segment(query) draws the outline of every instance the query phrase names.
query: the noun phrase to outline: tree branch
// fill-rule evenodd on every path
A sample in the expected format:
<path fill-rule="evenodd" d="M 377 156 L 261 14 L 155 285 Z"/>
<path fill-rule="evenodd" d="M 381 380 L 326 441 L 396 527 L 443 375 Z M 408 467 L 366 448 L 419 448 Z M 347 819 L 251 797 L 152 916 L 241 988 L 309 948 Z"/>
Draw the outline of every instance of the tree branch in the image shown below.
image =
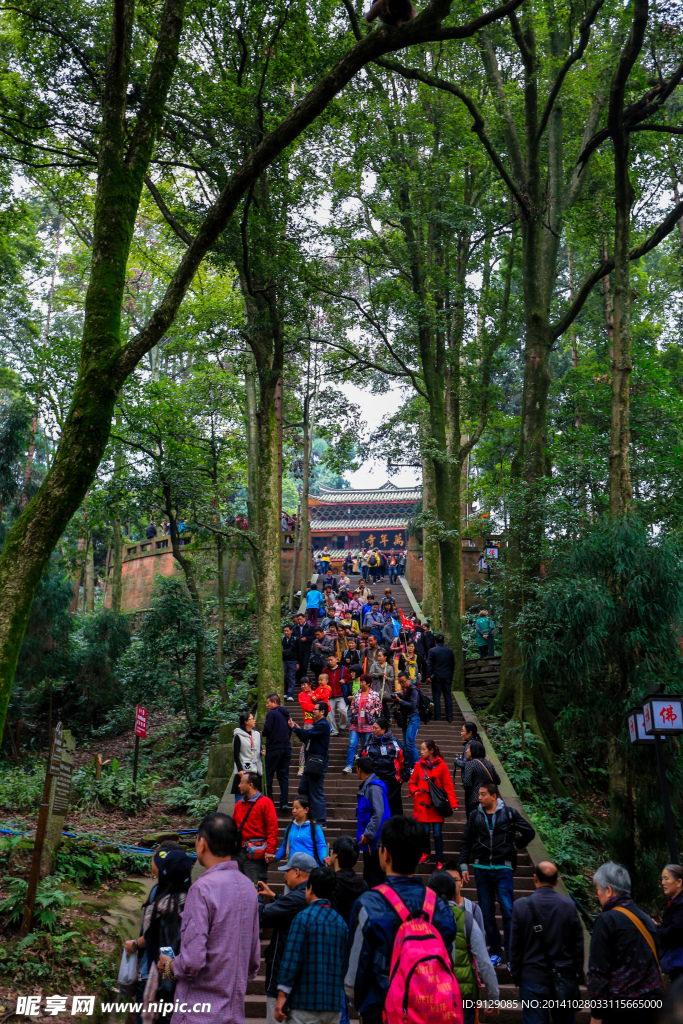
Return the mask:
<path fill-rule="evenodd" d="M 610 257 L 599 265 L 593 273 L 588 276 L 577 293 L 573 302 L 567 311 L 550 329 L 550 337 L 553 342 L 562 335 L 574 321 L 584 305 L 595 285 L 614 269 L 615 264 L 614 257 Z M 648 239 L 639 246 L 630 251 L 629 256 L 630 261 L 637 260 L 655 248 L 663 239 L 669 235 L 683 215 L 683 202 L 679 202 Z"/>
<path fill-rule="evenodd" d="M 232 176 L 211 208 L 172 277 L 164 296 L 145 327 L 122 349 L 113 372 L 119 388 L 145 353 L 155 346 L 170 326 L 202 260 L 225 228 L 243 195 L 280 153 L 302 134 L 361 68 L 382 55 L 416 44 L 446 38 L 469 38 L 484 26 L 505 16 L 521 4 L 523 0 L 510 0 L 464 25 L 443 31 L 440 23 L 450 11 L 452 0 L 432 0 L 416 18 L 400 28 L 382 27 L 370 32 L 339 59 L 336 63 L 282 121 L 256 147 Z"/>
<path fill-rule="evenodd" d="M 143 173 L 148 168 L 157 131 L 162 121 L 167 97 L 177 64 L 180 39 L 183 27 L 184 9 L 184 0 L 165 0 L 162 16 L 158 42 L 144 98 L 135 125 L 126 157 L 126 165 L 135 173 Z"/>
<path fill-rule="evenodd" d="M 158 208 L 164 218 L 179 239 L 189 246 L 193 243 L 194 238 L 173 215 L 167 206 L 158 188 L 151 179 L 149 175 L 145 175 L 144 181 Z"/>
<path fill-rule="evenodd" d="M 415 69 L 409 68 L 393 60 L 381 59 L 373 62 L 387 69 L 396 72 L 406 79 L 420 81 L 430 86 L 447 92 L 458 98 L 466 107 L 473 119 L 471 130 L 477 135 L 485 148 L 496 169 L 525 216 L 528 212 L 528 206 L 523 197 L 492 144 L 486 133 L 483 118 L 471 97 L 458 87 L 434 75 Z"/>
<path fill-rule="evenodd" d="M 541 139 L 547 125 L 552 110 L 565 78 L 571 68 L 582 56 L 590 39 L 591 29 L 605 0 L 597 0 L 594 5 L 579 25 L 579 46 L 566 60 L 558 73 L 547 100 L 540 122 L 537 134 L 537 142 Z"/>

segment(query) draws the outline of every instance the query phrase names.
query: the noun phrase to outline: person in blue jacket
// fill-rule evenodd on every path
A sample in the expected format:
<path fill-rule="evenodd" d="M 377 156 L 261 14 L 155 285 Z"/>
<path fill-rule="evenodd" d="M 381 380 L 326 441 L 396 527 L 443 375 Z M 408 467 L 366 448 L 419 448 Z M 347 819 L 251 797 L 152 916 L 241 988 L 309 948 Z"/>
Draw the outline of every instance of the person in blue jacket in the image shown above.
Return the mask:
<path fill-rule="evenodd" d="M 356 839 L 363 852 L 363 877 L 370 888 L 383 883 L 386 878 L 379 862 L 379 837 L 382 826 L 391 816 L 388 803 L 388 796 L 385 782 L 375 773 L 371 759 L 366 756 L 360 756 L 355 759 L 354 765 L 360 784 L 357 799 L 357 832 Z"/>
<path fill-rule="evenodd" d="M 328 853 L 328 848 L 322 827 L 317 823 L 310 809 L 310 803 L 308 798 L 304 796 L 298 796 L 292 802 L 292 822 L 287 826 L 281 846 L 276 852 L 272 859 L 280 859 L 285 858 L 289 861 L 293 854 L 301 852 L 314 858 L 318 866 L 322 865 Z"/>
<path fill-rule="evenodd" d="M 312 581 L 306 594 L 307 616 L 308 621 L 315 627 L 317 624 L 319 614 L 324 608 L 324 599 L 322 594 Z"/>
<path fill-rule="evenodd" d="M 393 945 L 401 921 L 386 898 L 375 889 L 361 895 L 353 905 L 351 917 L 344 988 L 364 1024 L 380 1024 L 388 988 Z M 386 821 L 381 830 L 379 844 L 380 864 L 386 875 L 386 884 L 391 886 L 408 909 L 415 913 L 422 909 L 425 897 L 425 881 L 415 873 L 424 847 L 424 832 L 419 822 L 397 815 Z M 433 924 L 442 937 L 451 961 L 453 960 L 456 929 L 453 911 L 442 898 L 438 896 L 433 917 Z"/>

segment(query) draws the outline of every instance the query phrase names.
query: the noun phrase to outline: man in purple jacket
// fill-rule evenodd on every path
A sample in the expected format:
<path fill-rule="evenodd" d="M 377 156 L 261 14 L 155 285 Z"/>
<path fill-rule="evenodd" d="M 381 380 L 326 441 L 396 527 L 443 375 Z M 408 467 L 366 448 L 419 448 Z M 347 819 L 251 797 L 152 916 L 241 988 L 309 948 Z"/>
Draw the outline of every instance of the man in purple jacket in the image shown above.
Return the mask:
<path fill-rule="evenodd" d="M 233 819 L 221 813 L 213 813 L 200 823 L 195 844 L 198 862 L 207 870 L 189 888 L 182 917 L 180 953 L 173 961 L 163 955 L 158 960 L 160 975 L 174 977 L 177 981 L 174 998 L 177 1009 L 171 1018 L 172 1024 L 196 1024 L 198 1013 L 203 1024 L 245 1024 L 245 996 L 249 979 L 256 976 L 260 963 L 259 920 L 256 888 L 239 870 L 236 858 L 240 845 L 240 836 Z"/>

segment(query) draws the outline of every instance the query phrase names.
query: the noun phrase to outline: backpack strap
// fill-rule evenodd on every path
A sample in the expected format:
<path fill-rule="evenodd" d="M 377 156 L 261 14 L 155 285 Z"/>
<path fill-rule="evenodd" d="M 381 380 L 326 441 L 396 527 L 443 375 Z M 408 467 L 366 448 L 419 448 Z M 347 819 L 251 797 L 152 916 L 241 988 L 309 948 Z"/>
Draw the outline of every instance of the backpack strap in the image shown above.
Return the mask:
<path fill-rule="evenodd" d="M 486 772 L 490 780 L 493 781 L 492 776 L 489 770 L 484 762 L 480 759 L 475 759 L 478 763 L 482 765 L 482 766 Z"/>
<path fill-rule="evenodd" d="M 311 830 L 312 836 L 311 836 L 313 845 L 314 855 L 318 867 L 323 866 L 318 852 L 317 841 L 317 835 L 318 825 L 316 821 Z M 291 825 L 288 827 L 291 828 Z"/>
<path fill-rule="evenodd" d="M 647 943 L 651 951 L 661 975 L 661 970 L 654 940 L 651 934 L 641 920 L 633 913 L 629 910 L 623 907 L 612 907 L 613 910 L 626 916 L 635 926 Z"/>
<path fill-rule="evenodd" d="M 392 887 L 386 884 L 382 884 L 375 887 L 375 891 L 381 893 L 401 920 L 403 922 L 407 922 L 411 917 L 411 913 Z"/>
<path fill-rule="evenodd" d="M 423 913 L 430 924 L 432 922 L 434 913 L 436 908 L 436 895 L 435 891 L 426 886 L 425 892 L 425 896 L 422 909 Z"/>

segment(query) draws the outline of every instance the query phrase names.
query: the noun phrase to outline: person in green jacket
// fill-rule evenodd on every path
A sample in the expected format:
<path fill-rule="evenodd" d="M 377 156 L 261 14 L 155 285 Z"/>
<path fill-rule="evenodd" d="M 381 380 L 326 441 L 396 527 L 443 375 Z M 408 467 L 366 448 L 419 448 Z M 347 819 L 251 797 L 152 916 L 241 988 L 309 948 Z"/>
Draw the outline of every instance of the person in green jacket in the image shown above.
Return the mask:
<path fill-rule="evenodd" d="M 454 879 L 448 871 L 441 869 L 433 872 L 427 883 L 449 906 L 453 913 L 456 926 L 456 935 L 454 947 L 453 970 L 459 985 L 463 1002 L 464 1024 L 475 1024 L 476 1016 L 476 1004 L 480 997 L 479 978 L 486 990 L 486 999 L 495 1004 L 499 999 L 499 987 L 497 977 L 488 954 L 484 933 L 471 912 L 455 902 L 456 888 Z M 497 1010 L 491 1009 L 487 1013 L 497 1013 Z"/>
<path fill-rule="evenodd" d="M 482 658 L 489 656 L 489 637 L 495 635 L 495 626 L 493 621 L 489 616 L 488 611 L 484 609 L 479 614 L 475 622 L 476 637 L 479 657 Z"/>

